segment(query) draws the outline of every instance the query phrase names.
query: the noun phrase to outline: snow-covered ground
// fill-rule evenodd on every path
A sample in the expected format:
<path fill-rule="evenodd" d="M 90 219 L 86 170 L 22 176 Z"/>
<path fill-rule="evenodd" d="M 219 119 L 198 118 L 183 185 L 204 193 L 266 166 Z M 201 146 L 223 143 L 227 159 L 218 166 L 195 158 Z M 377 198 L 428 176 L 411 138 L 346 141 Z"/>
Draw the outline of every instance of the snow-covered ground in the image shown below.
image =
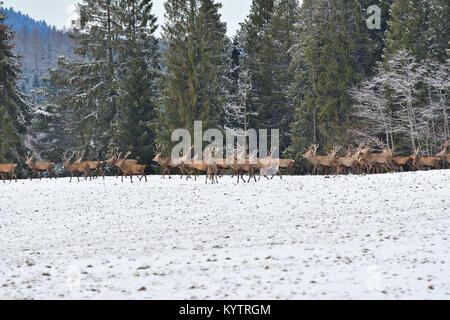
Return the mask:
<path fill-rule="evenodd" d="M 24 299 L 91 299 L 333 299 L 379 299 L 416 298 L 421 299 L 450 298 L 450 170 L 365 176 L 315 177 L 287 177 L 282 181 L 277 177 L 272 181 L 237 185 L 231 177 L 224 177 L 218 185 L 205 185 L 203 178 L 197 182 L 178 179 L 164 180 L 151 176 L 148 183 L 122 183 L 114 178 L 69 184 L 68 179 L 0 183 L 0 298 Z"/>

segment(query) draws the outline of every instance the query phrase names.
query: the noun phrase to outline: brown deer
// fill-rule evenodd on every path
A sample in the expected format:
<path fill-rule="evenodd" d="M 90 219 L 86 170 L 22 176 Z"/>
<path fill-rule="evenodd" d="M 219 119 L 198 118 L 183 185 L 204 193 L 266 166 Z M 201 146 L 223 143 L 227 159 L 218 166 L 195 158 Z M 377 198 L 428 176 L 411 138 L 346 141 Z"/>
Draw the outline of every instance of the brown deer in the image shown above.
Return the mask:
<path fill-rule="evenodd" d="M 377 154 L 373 153 L 370 153 L 370 147 L 367 147 L 361 151 L 361 155 L 358 159 L 359 165 L 360 163 L 361 170 L 365 168 L 367 173 L 371 173 L 372 171 L 376 173 L 380 173 L 384 169 L 388 170 L 393 168 L 393 151 L 389 147 L 382 143 L 377 137 L 371 139 L 382 149 L 382 153 Z"/>
<path fill-rule="evenodd" d="M 217 176 L 219 172 L 218 166 L 217 166 L 215 157 L 216 153 L 216 149 L 213 149 L 210 154 L 205 161 L 206 167 L 207 165 L 206 174 L 206 179 L 205 183 L 206 185 L 208 181 L 208 177 L 210 179 L 212 184 L 218 183 L 218 179 Z"/>
<path fill-rule="evenodd" d="M 86 152 L 87 151 L 83 150 L 81 156 L 77 151 L 77 156 L 75 162 L 73 163 L 82 163 L 87 164 L 92 175 L 93 172 L 97 173 L 96 174 L 96 178 L 98 178 L 99 172 L 103 177 L 104 180 L 105 178 L 105 174 L 103 168 L 104 161 L 82 161 L 83 158 Z"/>
<path fill-rule="evenodd" d="M 165 172 L 167 171 L 169 178 L 170 179 L 171 179 L 170 174 L 170 170 L 173 169 L 180 169 L 181 173 L 181 178 L 183 177 L 185 169 L 185 164 L 183 160 L 183 158 L 174 158 L 176 159 L 168 158 L 163 158 L 161 157 L 161 153 L 159 153 L 154 157 L 153 161 L 157 162 L 163 169 L 162 174 L 163 172 L 163 178 L 165 178 Z"/>
<path fill-rule="evenodd" d="M 413 159 L 413 163 L 416 169 L 420 170 L 424 170 L 425 168 L 436 169 L 440 169 L 440 165 L 441 157 L 421 157 L 418 150 L 417 149 L 412 157 Z"/>
<path fill-rule="evenodd" d="M 282 179 L 281 169 L 285 169 L 289 170 L 290 174 L 293 175 L 294 175 L 294 168 L 295 160 L 291 159 L 272 159 L 272 155 L 275 150 L 276 149 L 272 149 L 270 153 L 272 164 L 275 164 L 275 167 L 278 167 L 278 172 L 273 175 L 272 175 L 271 179 L 275 178 L 274 177 L 274 176 L 279 175 L 280 179 Z"/>
<path fill-rule="evenodd" d="M 267 157 L 265 158 L 257 158 L 257 168 L 259 172 L 259 177 L 258 182 L 261 178 L 261 174 L 262 175 L 267 179 L 269 180 L 268 176 L 266 175 L 270 172 L 275 172 L 279 170 L 279 166 L 278 165 L 272 158 L 273 154 L 276 149 L 275 147 L 272 147 Z"/>
<path fill-rule="evenodd" d="M 319 146 L 320 145 L 314 144 L 307 149 L 307 150 L 303 156 L 305 158 L 313 165 L 312 175 L 317 174 L 323 170 L 324 169 L 322 165 L 323 160 L 327 158 L 326 156 L 317 156 L 317 150 Z"/>
<path fill-rule="evenodd" d="M 71 175 L 70 182 L 71 182 L 74 175 L 76 174 L 78 182 L 81 180 L 79 178 L 80 174 L 84 174 L 85 180 L 87 180 L 87 176 L 89 176 L 91 181 L 92 180 L 91 173 L 88 165 L 84 163 L 70 163 L 71 159 L 75 156 L 75 152 L 73 152 L 71 156 L 67 159 L 67 152 L 68 154 L 67 150 L 63 155 L 63 161 L 65 166 L 67 170 L 70 174 Z"/>
<path fill-rule="evenodd" d="M 247 157 L 245 149 L 242 150 L 234 152 L 234 157 L 227 162 L 230 163 L 231 161 L 230 167 L 235 173 L 237 176 L 237 183 L 239 183 L 239 179 L 242 179 L 243 183 L 249 183 L 252 177 L 257 181 L 254 173 L 257 167 L 257 163 L 256 156 L 257 150 Z M 246 182 L 243 177 L 244 174 L 249 174 L 249 178 Z"/>
<path fill-rule="evenodd" d="M 114 168 L 117 169 L 117 173 L 116 177 L 117 179 L 121 172 L 120 166 L 119 168 L 118 164 L 120 161 L 121 153 L 119 153 L 119 147 L 115 147 L 115 148 L 110 149 L 107 155 L 108 159 L 105 161 Z M 130 165 L 137 164 L 138 162 L 137 160 L 133 159 L 125 159 L 124 162 L 125 164 Z"/>
<path fill-rule="evenodd" d="M 51 180 L 52 176 L 56 179 L 56 175 L 53 169 L 55 163 L 51 162 L 33 162 L 32 159 L 37 157 L 36 152 L 35 154 L 34 152 L 32 156 L 29 151 L 27 154 L 25 163 L 27 164 L 29 168 L 33 170 L 33 175 L 29 178 L 32 180 L 37 174 L 39 178 L 41 181 L 41 173 L 44 172 L 49 172 L 50 174 L 50 178 Z"/>
<path fill-rule="evenodd" d="M 197 155 L 195 156 L 194 156 L 193 160 L 186 160 L 184 164 L 187 171 L 187 175 L 186 179 L 189 179 L 192 174 L 194 174 L 195 178 L 197 181 L 197 177 L 200 173 L 204 172 L 206 173 L 208 166 L 203 162 L 201 162 L 197 160 L 199 156 Z"/>
<path fill-rule="evenodd" d="M 146 165 L 132 164 L 127 164 L 125 160 L 131 153 L 132 152 L 127 152 L 123 159 L 120 159 L 120 160 L 117 164 L 123 173 L 122 178 L 122 183 L 123 181 L 123 177 L 126 176 L 130 176 L 131 183 L 133 183 L 133 175 L 139 176 L 140 175 L 139 181 L 141 181 L 143 177 L 144 179 L 145 177 L 145 182 L 147 182 L 147 176 L 145 173 Z"/>
<path fill-rule="evenodd" d="M 447 149 L 450 144 L 450 140 L 448 141 L 446 141 L 442 147 L 442 150 L 436 155 L 440 157 L 441 157 L 444 164 L 450 165 L 450 154 L 447 153 Z"/>
<path fill-rule="evenodd" d="M 10 180 L 11 182 L 13 178 L 17 183 L 17 177 L 15 173 L 15 169 L 17 166 L 17 164 L 13 164 L 9 163 L 11 164 L 0 164 L 0 176 L 4 183 L 5 183 L 5 175 L 9 175 Z"/>
<path fill-rule="evenodd" d="M 394 166 L 396 169 L 396 171 L 401 170 L 399 171 L 404 172 L 405 167 L 408 166 L 412 169 L 416 169 L 414 167 L 414 159 L 416 158 L 417 154 L 416 152 L 409 156 L 394 156 L 393 158 L 393 162 Z"/>
<path fill-rule="evenodd" d="M 347 150 L 347 154 L 343 157 L 336 157 L 333 161 L 332 159 L 332 164 L 335 168 L 337 174 L 339 175 L 341 171 L 341 169 L 343 170 L 347 170 L 348 173 L 357 173 L 359 168 L 358 158 L 360 157 L 362 151 L 363 145 L 364 144 L 360 144 L 353 153 L 353 147 L 349 146 Z"/>

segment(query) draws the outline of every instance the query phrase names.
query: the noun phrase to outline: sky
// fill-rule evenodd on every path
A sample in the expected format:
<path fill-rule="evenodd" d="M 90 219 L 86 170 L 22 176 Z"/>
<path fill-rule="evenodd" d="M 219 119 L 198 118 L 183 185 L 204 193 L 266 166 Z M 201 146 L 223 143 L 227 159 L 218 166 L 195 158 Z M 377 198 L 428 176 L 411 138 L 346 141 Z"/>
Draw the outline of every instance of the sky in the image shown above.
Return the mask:
<path fill-rule="evenodd" d="M 48 24 L 56 26 L 57 28 L 70 27 L 70 22 L 76 18 L 75 5 L 79 0 L 0 0 L 4 2 L 4 7 L 12 7 L 16 10 L 28 15 L 32 18 L 38 20 L 45 20 Z M 239 23 L 244 21 L 249 12 L 251 0 L 222 0 L 223 7 L 221 11 L 223 21 L 227 22 L 228 32 L 228 36 L 233 36 L 239 28 Z M 164 16 L 164 4 L 165 0 L 154 0 L 154 11 L 158 17 L 158 24 L 162 25 Z"/>

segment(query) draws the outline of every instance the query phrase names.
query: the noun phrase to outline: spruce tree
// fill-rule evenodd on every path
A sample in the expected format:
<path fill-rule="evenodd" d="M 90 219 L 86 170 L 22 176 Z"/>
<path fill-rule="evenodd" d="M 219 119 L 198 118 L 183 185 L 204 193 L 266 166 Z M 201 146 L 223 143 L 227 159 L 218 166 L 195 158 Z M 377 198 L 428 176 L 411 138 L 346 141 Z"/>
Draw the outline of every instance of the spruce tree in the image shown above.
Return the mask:
<path fill-rule="evenodd" d="M 291 154 L 300 160 L 301 152 L 307 144 L 315 142 L 326 148 L 338 143 L 350 143 L 352 139 L 351 133 L 352 125 L 351 113 L 352 99 L 350 93 L 350 88 L 360 82 L 369 71 L 372 60 L 370 56 L 370 41 L 364 15 L 359 1 L 320 1 L 303 1 L 299 19 L 298 42 L 294 48 L 292 68 L 294 75 L 294 80 L 291 87 L 291 94 L 296 106 L 296 113 L 295 120 L 292 126 L 292 137 Z"/>
<path fill-rule="evenodd" d="M 17 55 L 13 53 L 13 46 L 12 42 L 14 37 L 11 27 L 5 24 L 5 16 L 0 10 L 0 162 L 13 162 L 18 163 L 23 156 L 25 149 L 23 142 L 24 137 L 27 133 L 30 119 L 30 107 L 26 100 L 27 98 L 20 90 L 17 84 L 20 72 L 20 68 Z"/>
<path fill-rule="evenodd" d="M 449 9 L 450 5 L 448 1 L 442 0 L 420 1 L 422 0 L 395 0 L 392 6 L 391 13 L 391 17 L 386 37 L 386 44 L 385 55 L 387 59 L 398 51 L 403 49 L 411 52 L 416 59 L 420 62 L 425 59 L 433 59 L 441 61 L 445 61 L 447 59 L 445 50 L 448 46 L 448 41 L 450 38 L 450 30 L 448 20 Z"/>
<path fill-rule="evenodd" d="M 60 57 L 57 68 L 51 69 L 42 94 L 46 98 L 39 108 L 43 110 L 42 123 L 52 123 L 59 118 L 58 130 L 48 132 L 48 140 L 59 140 L 64 133 L 66 141 L 59 146 L 87 149 L 86 157 L 93 159 L 103 158 L 110 147 L 117 145 L 130 150 L 135 158 L 149 160 L 152 155 L 154 133 L 150 125 L 155 118 L 156 81 L 159 67 L 158 52 L 158 43 L 154 35 L 156 28 L 156 17 L 151 13 L 153 1 L 149 0 L 83 0 L 80 4 L 80 28 L 74 30 L 71 36 L 75 43 L 77 58 L 64 56 Z"/>
<path fill-rule="evenodd" d="M 157 101 L 158 95 L 156 83 L 160 73 L 159 66 L 159 44 L 154 34 L 156 30 L 156 17 L 151 12 L 153 4 L 151 0 L 124 0 L 123 9 L 121 19 L 128 28 L 124 30 L 127 35 L 123 53 L 128 59 L 126 66 L 126 72 L 122 87 L 125 93 L 119 102 L 121 113 L 121 120 L 118 135 L 119 144 L 122 149 L 132 152 L 133 157 L 143 163 L 151 163 L 154 156 L 157 124 Z"/>
<path fill-rule="evenodd" d="M 270 20 L 265 27 L 262 36 L 262 42 L 263 46 L 256 56 L 256 68 L 252 73 L 256 79 L 260 80 L 259 96 L 257 98 L 256 110 L 257 114 L 257 128 L 262 129 L 280 129 L 280 153 L 284 152 L 289 144 L 290 136 L 290 125 L 292 121 L 294 111 L 293 106 L 289 97 L 289 87 L 292 81 L 292 74 L 289 69 L 292 61 L 292 55 L 290 50 L 296 39 L 296 32 L 295 25 L 298 13 L 298 0 L 276 0 L 272 16 Z"/>
<path fill-rule="evenodd" d="M 165 5 L 166 13 L 166 22 L 163 28 L 162 42 L 166 48 L 163 57 L 163 63 L 165 70 L 160 87 L 162 104 L 161 115 L 162 125 L 160 138 L 167 148 L 171 145 L 170 136 L 172 131 L 179 128 L 185 128 L 193 132 L 194 121 L 203 121 L 203 128 L 222 128 L 224 124 L 224 106 L 226 102 L 225 80 L 227 61 L 227 51 L 229 47 L 229 40 L 226 35 L 226 26 L 218 12 L 222 5 L 212 0 L 168 0 Z"/>

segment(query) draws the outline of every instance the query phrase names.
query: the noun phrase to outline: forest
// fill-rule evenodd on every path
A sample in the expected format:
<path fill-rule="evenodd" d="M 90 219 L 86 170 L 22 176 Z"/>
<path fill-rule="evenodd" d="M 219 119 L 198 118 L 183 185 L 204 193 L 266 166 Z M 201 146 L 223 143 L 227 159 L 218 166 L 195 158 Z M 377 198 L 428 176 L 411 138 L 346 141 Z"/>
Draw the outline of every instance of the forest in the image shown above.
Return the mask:
<path fill-rule="evenodd" d="M 311 172 L 312 167 L 302 155 L 314 143 L 320 152 L 326 153 L 340 145 L 344 148 L 377 139 L 395 151 L 395 155 L 409 155 L 416 151 L 423 155 L 435 155 L 450 137 L 448 101 L 449 77 L 449 1 L 443 0 L 303 0 L 253 0 L 249 14 L 234 37 L 227 37 L 227 27 L 220 14 L 221 2 L 216 0 L 165 0 L 165 21 L 161 25 L 153 13 L 153 0 L 80 0 L 78 4 L 80 19 L 67 33 L 48 26 L 42 22 L 32 29 L 20 25 L 20 19 L 5 20 L 14 12 L 0 7 L 0 163 L 19 163 L 24 173 L 26 152 L 35 151 L 39 159 L 60 163 L 63 152 L 85 150 L 87 159 L 103 160 L 115 145 L 129 152 L 152 173 L 158 170 L 152 160 L 159 150 L 168 157 L 172 145 L 171 132 L 181 127 L 193 131 L 194 121 L 202 120 L 204 129 L 280 129 L 280 156 L 294 159 L 296 174 Z M 381 7 L 380 28 L 368 28 L 368 9 L 372 4 Z"/>

